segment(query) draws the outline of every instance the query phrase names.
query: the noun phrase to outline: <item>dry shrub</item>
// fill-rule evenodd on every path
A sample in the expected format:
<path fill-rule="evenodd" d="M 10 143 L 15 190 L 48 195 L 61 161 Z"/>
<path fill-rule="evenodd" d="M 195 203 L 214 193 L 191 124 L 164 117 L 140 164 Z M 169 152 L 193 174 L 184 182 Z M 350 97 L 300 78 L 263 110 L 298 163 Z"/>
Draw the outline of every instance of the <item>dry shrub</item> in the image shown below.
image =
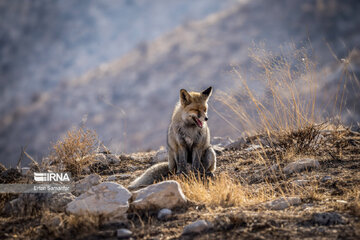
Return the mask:
<path fill-rule="evenodd" d="M 74 175 L 79 175 L 84 167 L 95 161 L 94 160 L 95 154 L 99 145 L 99 141 L 96 133 L 94 130 L 90 130 L 81 128 L 77 130 L 68 131 L 64 139 L 60 140 L 53 145 L 53 148 L 49 158 L 52 165 L 55 165 L 60 168 L 59 170 L 71 172 Z"/>

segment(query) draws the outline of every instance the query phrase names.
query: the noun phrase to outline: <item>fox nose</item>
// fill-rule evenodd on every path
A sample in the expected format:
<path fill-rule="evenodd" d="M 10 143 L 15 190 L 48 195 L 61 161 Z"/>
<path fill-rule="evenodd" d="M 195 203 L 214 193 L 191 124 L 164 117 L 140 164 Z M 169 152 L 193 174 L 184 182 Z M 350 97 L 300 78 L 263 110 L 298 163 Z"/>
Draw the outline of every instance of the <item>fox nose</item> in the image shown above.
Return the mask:
<path fill-rule="evenodd" d="M 208 117 L 205 117 L 205 121 L 208 121 Z"/>

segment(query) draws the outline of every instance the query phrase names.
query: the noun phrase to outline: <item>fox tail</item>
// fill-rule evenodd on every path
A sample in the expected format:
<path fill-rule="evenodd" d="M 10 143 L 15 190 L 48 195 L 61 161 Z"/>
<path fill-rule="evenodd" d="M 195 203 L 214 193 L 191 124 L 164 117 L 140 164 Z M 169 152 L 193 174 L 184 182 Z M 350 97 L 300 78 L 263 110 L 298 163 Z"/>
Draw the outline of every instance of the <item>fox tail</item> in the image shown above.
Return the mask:
<path fill-rule="evenodd" d="M 154 165 L 145 171 L 142 175 L 137 178 L 132 182 L 130 184 L 128 187 L 129 190 L 133 190 L 138 188 L 147 186 L 153 184 L 155 180 L 156 181 L 162 180 L 165 177 L 169 175 L 170 171 L 168 166 L 168 162 L 163 162 Z"/>

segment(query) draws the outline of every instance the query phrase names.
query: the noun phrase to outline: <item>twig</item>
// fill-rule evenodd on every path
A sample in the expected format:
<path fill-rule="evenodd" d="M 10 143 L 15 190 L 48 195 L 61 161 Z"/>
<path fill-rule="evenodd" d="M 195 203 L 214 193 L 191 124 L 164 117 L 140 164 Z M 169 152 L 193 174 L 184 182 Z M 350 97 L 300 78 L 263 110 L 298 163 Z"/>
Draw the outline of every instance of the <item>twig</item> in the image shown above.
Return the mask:
<path fill-rule="evenodd" d="M 28 146 L 22 147 L 21 145 L 21 153 L 16 167 L 19 172 L 21 172 L 21 163 L 24 156 L 25 151 L 27 147 Z"/>

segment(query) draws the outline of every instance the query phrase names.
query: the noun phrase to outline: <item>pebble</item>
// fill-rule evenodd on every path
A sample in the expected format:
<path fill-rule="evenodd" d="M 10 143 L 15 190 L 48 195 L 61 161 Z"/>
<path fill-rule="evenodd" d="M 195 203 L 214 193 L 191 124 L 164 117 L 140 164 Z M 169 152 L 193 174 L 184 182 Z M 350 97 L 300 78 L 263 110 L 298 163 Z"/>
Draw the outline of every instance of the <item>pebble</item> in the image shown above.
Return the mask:
<path fill-rule="evenodd" d="M 164 208 L 165 209 L 161 209 L 158 213 L 157 218 L 160 220 L 166 220 L 170 218 L 172 214 L 172 211 L 170 209 Z"/>
<path fill-rule="evenodd" d="M 192 234 L 197 234 L 205 231 L 209 229 L 210 227 L 208 222 L 204 220 L 198 220 L 184 227 L 183 233 L 182 233 L 183 235 Z"/>
<path fill-rule="evenodd" d="M 129 230 L 124 228 L 120 228 L 122 229 L 118 229 L 117 232 L 117 237 L 120 238 L 130 238 L 132 234 L 133 233 Z"/>

